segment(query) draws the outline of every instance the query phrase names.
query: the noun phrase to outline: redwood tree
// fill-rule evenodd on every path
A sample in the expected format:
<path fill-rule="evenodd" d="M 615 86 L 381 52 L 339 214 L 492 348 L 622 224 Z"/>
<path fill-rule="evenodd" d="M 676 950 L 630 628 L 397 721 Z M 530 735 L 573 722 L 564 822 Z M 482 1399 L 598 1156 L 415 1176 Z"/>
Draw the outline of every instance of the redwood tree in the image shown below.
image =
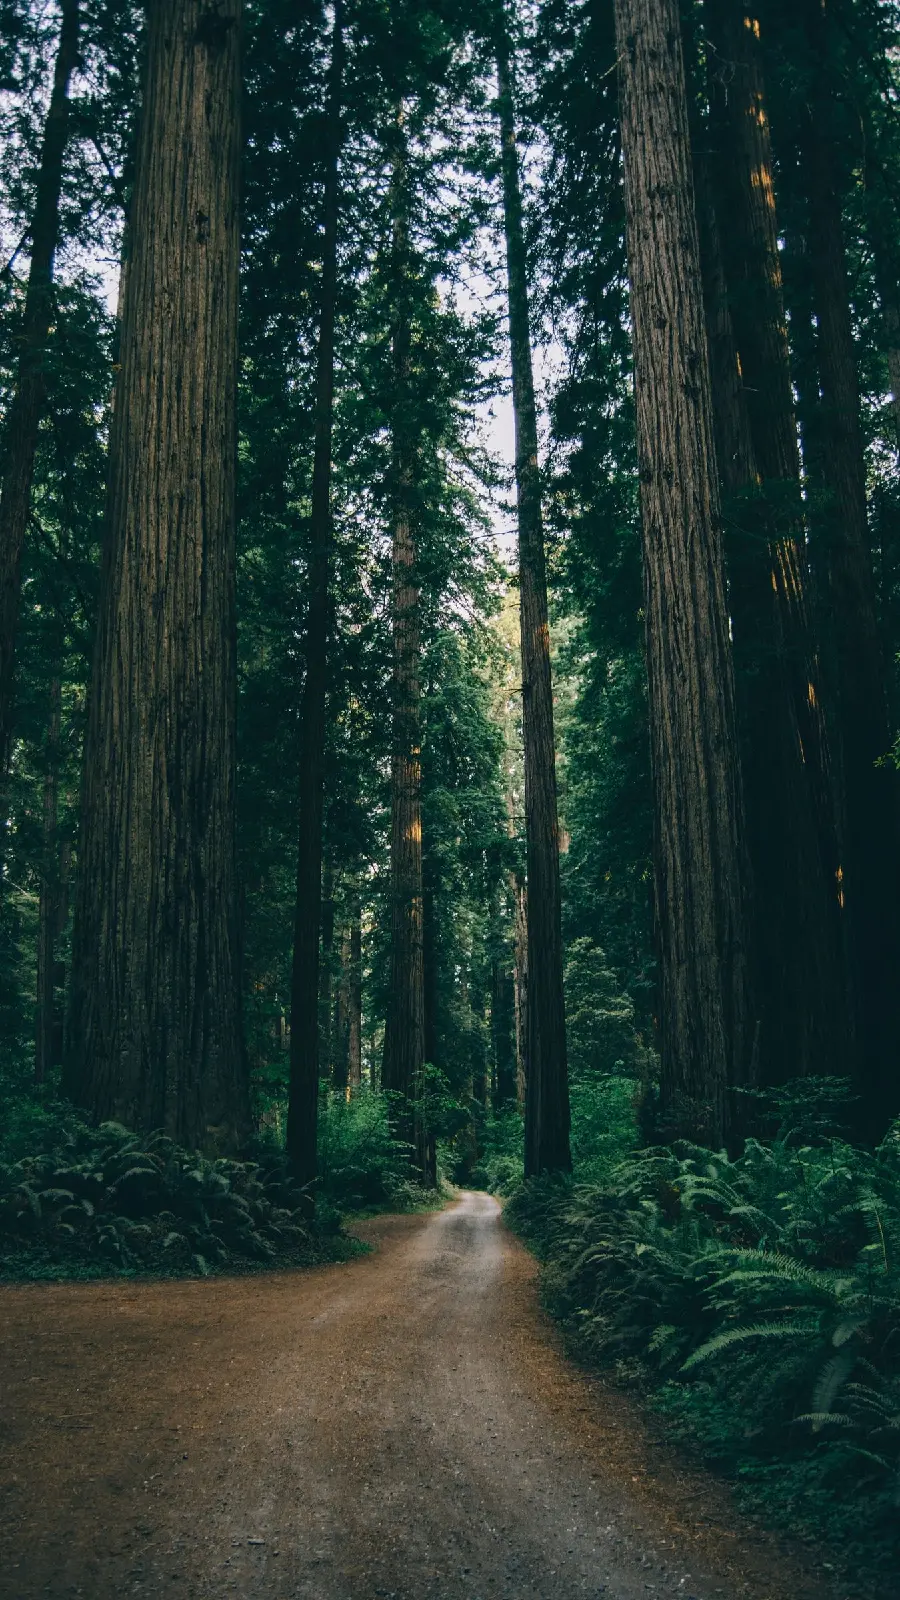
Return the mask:
<path fill-rule="evenodd" d="M 239 129 L 241 0 L 224 0 L 213 10 L 201 0 L 160 0 L 149 9 L 145 87 L 122 307 L 120 359 L 110 444 L 105 551 L 86 747 L 66 1087 L 95 1116 L 146 1128 L 161 1127 L 189 1146 L 234 1147 L 248 1132 L 249 1110 L 241 1027 L 238 903 L 234 847 L 235 685 L 234 613 Z"/>
<path fill-rule="evenodd" d="M 900 776 L 886 756 L 893 741 L 887 695 L 886 667 L 878 622 L 869 535 L 864 448 L 860 417 L 860 392 L 837 176 L 839 158 L 833 135 L 833 83 L 829 51 L 830 12 L 816 0 L 800 0 L 808 47 L 811 92 L 803 146 L 803 168 L 808 194 L 808 242 L 816 323 L 822 437 L 821 474 L 828 501 L 824 519 L 826 578 L 840 749 L 844 857 L 841 867 L 841 887 L 851 934 L 860 1061 L 857 1073 L 866 1131 L 879 1138 L 900 1106 L 895 1062 L 900 1026 Z"/>
<path fill-rule="evenodd" d="M 677 0 L 615 0 L 625 185 L 644 563 L 645 615 L 655 828 L 655 875 L 663 1115 L 671 1127 L 719 1144 L 728 1132 L 731 1115 L 728 1088 L 746 1081 L 748 1062 L 745 928 L 748 910 L 743 816 L 711 410 L 707 340 L 704 324 L 685 79 Z"/>
<path fill-rule="evenodd" d="M 754 887 L 754 1028 L 761 1074 L 766 1081 L 780 1081 L 803 1073 L 846 1072 L 849 1046 L 847 993 L 837 875 L 840 864 L 832 772 L 810 602 L 797 435 L 781 274 L 768 109 L 762 74 L 760 27 L 754 12 L 738 0 L 714 0 L 706 9 L 710 43 L 712 215 L 703 240 L 715 419 L 720 471 L 727 504 L 729 599 L 735 642 L 738 706 L 742 737 L 748 836 Z"/>
<path fill-rule="evenodd" d="M 322 291 L 316 377 L 316 405 L 305 652 L 305 673 L 301 712 L 298 867 L 293 960 L 290 1050 L 291 1069 L 287 1140 L 288 1153 L 302 1181 L 311 1181 L 316 1171 L 318 1085 L 320 1060 L 319 1017 L 320 936 L 322 901 L 323 815 L 330 573 L 332 564 L 331 476 L 334 397 L 334 349 L 337 282 L 338 183 L 341 140 L 341 98 L 343 63 L 343 21 L 341 0 L 336 0 L 329 85 L 323 224 Z"/>
<path fill-rule="evenodd" d="M 44 367 L 48 336 L 53 317 L 54 260 L 58 242 L 63 163 L 70 123 L 69 83 L 78 59 L 80 21 L 79 0 L 61 0 L 61 26 L 52 89 L 45 124 L 30 233 L 31 252 L 16 386 L 6 421 L 6 446 L 0 481 L 0 776 L 5 775 L 11 753 L 14 658 L 20 594 L 22 555 L 29 515 L 34 464 L 45 401 Z"/>
<path fill-rule="evenodd" d="M 35 1054 L 35 1083 L 42 1084 L 48 1081 L 51 1069 L 59 1063 L 58 1040 L 56 943 L 65 926 L 67 915 L 67 896 L 66 873 L 68 851 L 59 844 L 59 770 L 61 754 L 61 682 L 57 675 L 50 682 L 50 714 L 46 745 L 43 797 L 43 853 L 39 898 L 36 975 Z"/>
<path fill-rule="evenodd" d="M 527 950 L 528 994 L 525 1018 L 524 1063 L 526 1086 L 525 1175 L 571 1168 L 570 1127 L 563 978 L 558 818 L 553 701 L 545 557 L 525 246 L 515 123 L 509 35 L 505 10 L 501 4 L 497 33 L 498 107 L 500 127 L 514 417 L 518 531 L 527 883 Z"/>
<path fill-rule="evenodd" d="M 415 1107 L 421 1095 L 425 1053 L 425 1006 L 421 736 L 421 643 L 420 582 L 414 508 L 415 441 L 415 400 L 411 390 L 411 325 L 407 163 L 402 109 L 397 110 L 392 182 L 393 391 L 391 425 L 392 637 L 393 641 L 390 875 L 390 971 L 381 1088 L 395 1097 L 395 1124 L 401 1136 L 415 1146 L 417 1164 L 426 1172 L 428 1149 Z"/>
<path fill-rule="evenodd" d="M 362 933 L 358 897 L 352 907 L 349 944 L 348 993 L 347 1074 L 348 1089 L 352 1093 L 360 1089 L 362 1081 Z"/>

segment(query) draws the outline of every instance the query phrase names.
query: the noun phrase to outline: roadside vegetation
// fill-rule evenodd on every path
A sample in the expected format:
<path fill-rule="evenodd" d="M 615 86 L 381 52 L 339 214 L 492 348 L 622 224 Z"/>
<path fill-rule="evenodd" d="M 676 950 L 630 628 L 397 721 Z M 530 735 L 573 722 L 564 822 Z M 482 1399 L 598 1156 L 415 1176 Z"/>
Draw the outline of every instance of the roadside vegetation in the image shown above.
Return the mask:
<path fill-rule="evenodd" d="M 900 1554 L 900 1129 L 894 1127 L 876 1150 L 860 1148 L 840 1133 L 843 1105 L 839 1085 L 808 1080 L 752 1103 L 755 1119 L 769 1134 L 750 1138 L 736 1158 L 688 1143 L 638 1150 L 636 1121 L 625 1110 L 638 1085 L 608 1078 L 600 1090 L 618 1124 L 618 1150 L 608 1143 L 574 1175 L 509 1184 L 500 1154 L 489 1162 L 508 1196 L 505 1218 L 541 1259 L 544 1300 L 578 1359 L 642 1395 L 664 1416 L 669 1433 L 734 1480 L 742 1502 L 776 1525 L 834 1547 L 836 1563 L 861 1563 L 868 1572 L 895 1573 Z"/>
<path fill-rule="evenodd" d="M 324 1093 L 320 1119 L 320 1174 L 315 1186 L 299 1184 L 283 1151 L 273 1139 L 259 1138 L 243 1159 L 205 1156 L 182 1148 L 163 1133 L 137 1134 L 112 1121 L 94 1127 L 61 1101 L 14 1095 L 2 1102 L 4 1132 L 0 1141 L 0 1279 L 22 1280 L 151 1275 L 171 1277 L 310 1266 L 350 1257 L 364 1248 L 342 1226 L 347 1217 L 378 1210 L 407 1211 L 435 1201 L 410 1176 L 409 1151 L 391 1132 L 384 1099 L 365 1092 L 353 1100 Z"/>

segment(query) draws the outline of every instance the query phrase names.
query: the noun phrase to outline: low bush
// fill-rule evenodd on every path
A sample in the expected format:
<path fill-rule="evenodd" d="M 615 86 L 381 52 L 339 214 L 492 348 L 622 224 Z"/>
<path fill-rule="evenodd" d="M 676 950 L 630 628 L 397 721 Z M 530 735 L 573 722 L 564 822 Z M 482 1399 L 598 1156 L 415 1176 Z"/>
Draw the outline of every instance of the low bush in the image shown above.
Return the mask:
<path fill-rule="evenodd" d="M 543 1259 L 546 1297 L 581 1357 L 652 1393 L 679 1435 L 699 1441 L 708 1457 L 738 1479 L 749 1499 L 773 1519 L 843 1543 L 856 1558 L 888 1569 L 900 1562 L 900 1139 L 897 1129 L 874 1153 L 835 1138 L 803 1144 L 794 1129 L 767 1142 L 751 1139 L 738 1159 L 687 1145 L 644 1152 L 617 1165 L 601 1185 L 546 1180 L 521 1187 L 507 1205 L 507 1217 Z"/>
<path fill-rule="evenodd" d="M 423 1203 L 424 1193 L 411 1174 L 409 1146 L 394 1137 L 390 1126 L 387 1098 L 364 1087 L 348 1099 L 344 1093 L 325 1091 L 320 1102 L 318 1153 L 319 1175 L 316 1187 L 316 1216 L 384 1210 L 402 1211 L 416 1208 Z"/>
<path fill-rule="evenodd" d="M 246 1159 L 212 1159 L 186 1151 L 162 1134 L 134 1134 L 112 1121 L 93 1129 L 66 1103 L 21 1092 L 5 1097 L 0 1111 L 0 1276 L 10 1279 L 145 1273 L 172 1275 L 302 1264 L 343 1257 L 362 1248 L 340 1231 L 343 1216 L 366 1211 L 415 1209 L 429 1201 L 410 1171 L 410 1150 L 391 1131 L 386 1098 L 365 1089 L 351 1098 L 323 1089 L 320 1105 L 318 1179 L 308 1190 L 298 1185 L 279 1145 L 260 1142 Z"/>

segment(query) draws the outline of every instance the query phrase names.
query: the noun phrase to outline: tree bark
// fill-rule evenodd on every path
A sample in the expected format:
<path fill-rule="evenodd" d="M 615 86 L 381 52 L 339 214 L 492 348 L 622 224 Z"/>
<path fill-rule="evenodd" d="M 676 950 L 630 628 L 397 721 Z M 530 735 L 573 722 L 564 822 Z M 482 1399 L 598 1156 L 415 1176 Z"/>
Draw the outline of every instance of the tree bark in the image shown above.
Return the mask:
<path fill-rule="evenodd" d="M 44 367 L 47 342 L 53 315 L 54 260 L 59 236 L 59 210 L 63 163 L 70 122 L 69 82 L 78 60 L 80 20 L 79 0 L 61 0 L 61 25 L 51 96 L 44 129 L 31 230 L 31 255 L 16 383 L 6 422 L 6 446 L 0 490 L 0 781 L 8 771 L 12 741 L 14 659 L 20 597 L 22 555 L 30 510 L 32 481 L 41 420 L 46 402 Z"/>
<path fill-rule="evenodd" d="M 350 928 L 349 1010 L 348 1045 L 348 1087 L 351 1094 L 359 1092 L 362 1080 L 362 944 L 360 914 L 358 905 L 354 908 Z"/>
<path fill-rule="evenodd" d="M 322 287 L 316 382 L 316 403 L 304 685 L 301 712 L 298 867 L 292 981 L 290 1081 L 287 1152 L 302 1182 L 312 1181 L 316 1172 L 318 1086 L 320 1065 L 319 1006 L 324 780 L 328 637 L 330 610 L 329 588 L 333 556 L 331 493 L 339 167 L 342 134 L 341 103 L 344 53 L 342 0 L 335 1 L 328 101 L 327 161 L 324 187 Z"/>
<path fill-rule="evenodd" d="M 486 1052 L 484 1034 L 478 1023 L 483 1020 L 473 1000 L 473 972 L 460 971 L 458 982 L 459 1003 L 462 1014 L 467 1015 L 468 1053 L 470 1064 L 470 1096 L 473 1103 L 483 1112 L 487 1107 L 489 1086 L 488 1057 Z M 478 1141 L 476 1128 L 476 1146 Z"/>
<path fill-rule="evenodd" d="M 317 1024 L 318 1028 L 317 1085 L 319 1076 L 330 1078 L 333 1065 L 335 1029 L 334 1005 L 335 947 L 335 921 L 334 874 L 330 863 L 325 862 L 322 872 L 320 934 L 317 944 L 319 954 Z"/>
<path fill-rule="evenodd" d="M 528 982 L 527 903 L 526 883 L 518 872 L 510 876 L 514 908 L 514 1004 L 516 1071 L 516 1099 L 520 1111 L 524 1113 L 526 1098 L 526 1054 Z"/>
<path fill-rule="evenodd" d="M 426 858 L 423 869 L 423 941 L 424 1005 L 424 1060 L 433 1066 L 439 1063 L 440 1050 L 439 1041 L 439 990 L 438 947 L 434 890 L 429 881 L 428 863 Z"/>
<path fill-rule="evenodd" d="M 847 1071 L 850 1031 L 837 878 L 840 856 L 835 825 L 834 790 L 819 671 L 811 627 L 797 432 L 781 275 L 771 146 L 756 16 L 737 0 L 715 0 L 708 8 L 714 194 L 704 199 L 704 159 L 697 160 L 701 236 L 718 456 L 725 497 L 729 583 L 748 838 L 754 893 L 753 966 L 759 1072 L 764 1082 L 780 1082 L 800 1074 Z"/>
<path fill-rule="evenodd" d="M 394 389 L 392 427 L 392 617 L 393 639 L 390 888 L 391 920 L 390 977 L 381 1088 L 392 1096 L 393 1118 L 398 1135 L 414 1149 L 414 1164 L 425 1176 L 428 1166 L 427 1140 L 416 1109 L 422 1092 L 425 1057 L 425 1003 L 421 774 L 421 635 L 418 554 L 412 507 L 415 456 L 413 398 L 410 392 L 411 354 L 407 171 L 402 110 L 397 112 L 393 183 L 393 267 L 395 306 L 393 337 Z"/>
<path fill-rule="evenodd" d="M 498 956 L 492 963 L 491 1031 L 493 1063 L 493 1102 L 496 1109 L 509 1109 L 516 1102 L 516 1081 L 514 976 Z"/>
<path fill-rule="evenodd" d="M 56 943 L 65 920 L 65 891 L 58 828 L 59 775 L 61 722 L 61 685 L 59 677 L 53 677 L 50 688 L 50 718 L 47 739 L 43 802 L 43 858 L 39 895 L 36 982 L 35 1083 L 46 1083 L 53 1066 L 57 1065 L 58 1012 L 56 994 Z"/>
<path fill-rule="evenodd" d="M 348 924 L 341 928 L 340 947 L 340 972 L 335 1009 L 332 1072 L 332 1084 L 336 1091 L 346 1091 L 349 1079 L 351 930 Z"/>
<path fill-rule="evenodd" d="M 900 295 L 896 284 L 880 273 L 880 293 L 888 373 L 891 389 L 892 408 L 894 416 L 895 444 L 900 452 Z"/>
<path fill-rule="evenodd" d="M 146 76 L 110 449 L 104 563 L 86 748 L 66 1088 L 98 1120 L 113 1118 L 142 1129 L 161 1127 L 188 1147 L 237 1148 L 249 1131 L 249 1101 L 241 1025 L 238 903 L 234 837 L 235 739 L 235 501 L 240 129 L 240 0 L 160 0 L 149 12 Z"/>
<path fill-rule="evenodd" d="M 720 1145 L 734 1120 L 727 1090 L 746 1081 L 749 1065 L 745 927 L 748 911 L 743 817 L 711 411 L 707 339 L 704 325 L 685 80 L 677 0 L 615 0 L 625 185 L 644 559 L 645 610 L 655 827 L 656 920 L 660 967 L 661 1100 L 664 1121 L 671 1130 Z"/>
<path fill-rule="evenodd" d="M 834 184 L 836 153 L 832 137 L 831 79 L 826 28 L 831 14 L 818 1 L 803 0 L 815 91 L 806 126 L 805 168 L 809 202 L 809 249 L 815 305 L 824 448 L 821 467 L 830 502 L 825 523 L 829 618 L 833 643 L 843 786 L 844 855 L 841 887 L 851 934 L 855 986 L 862 1124 L 870 1137 L 880 1137 L 900 1108 L 900 1083 L 894 1066 L 900 1031 L 900 777 L 890 761 L 879 764 L 892 745 L 885 660 L 879 631 L 869 535 L 859 384 L 839 197 Z"/>
<path fill-rule="evenodd" d="M 545 558 L 525 247 L 514 113 L 511 55 L 505 5 L 501 0 L 497 41 L 497 63 L 515 439 L 518 530 L 527 875 L 528 1004 L 525 1037 L 526 1114 L 525 1119 L 525 1174 L 571 1170 L 570 1128 L 563 979 L 557 795 L 553 701 Z"/>

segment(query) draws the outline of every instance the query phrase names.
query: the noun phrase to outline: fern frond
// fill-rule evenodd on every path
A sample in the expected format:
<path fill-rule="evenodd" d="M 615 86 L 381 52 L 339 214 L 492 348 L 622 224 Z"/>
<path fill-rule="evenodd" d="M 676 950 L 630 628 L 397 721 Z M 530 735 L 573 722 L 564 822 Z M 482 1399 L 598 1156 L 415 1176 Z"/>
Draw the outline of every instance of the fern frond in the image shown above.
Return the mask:
<path fill-rule="evenodd" d="M 854 1352 L 845 1349 L 825 1363 L 813 1389 L 812 1402 L 815 1413 L 830 1413 L 835 1398 L 849 1378 L 856 1365 L 856 1357 Z"/>
<path fill-rule="evenodd" d="M 686 1371 L 710 1359 L 722 1351 L 735 1345 L 753 1339 L 770 1339 L 793 1338 L 819 1335 L 818 1323 L 807 1321 L 785 1321 L 777 1323 L 760 1323 L 727 1330 L 706 1343 L 693 1353 L 684 1363 L 681 1370 Z"/>

